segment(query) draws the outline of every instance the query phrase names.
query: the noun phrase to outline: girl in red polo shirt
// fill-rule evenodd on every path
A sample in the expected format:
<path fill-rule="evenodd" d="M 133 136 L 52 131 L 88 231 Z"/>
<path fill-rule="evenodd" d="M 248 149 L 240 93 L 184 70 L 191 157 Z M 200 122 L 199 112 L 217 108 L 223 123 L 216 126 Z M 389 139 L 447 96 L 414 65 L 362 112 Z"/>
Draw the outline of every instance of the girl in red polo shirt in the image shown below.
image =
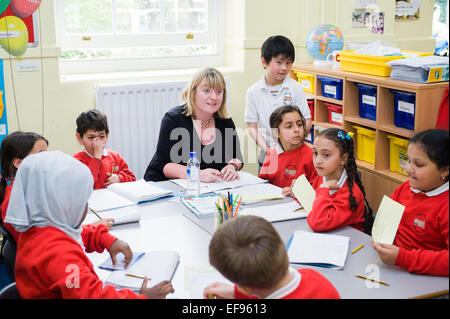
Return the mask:
<path fill-rule="evenodd" d="M 408 148 L 408 163 L 406 169 L 409 179 L 395 190 L 390 197 L 394 200 L 405 206 L 405 208 L 393 245 L 372 242 L 373 247 L 378 253 L 382 261 L 387 264 L 391 264 L 405 268 L 410 272 L 440 276 L 449 276 L 449 131 L 432 129 L 417 134 L 411 139 Z"/>
<path fill-rule="evenodd" d="M 340 129 L 332 128 L 321 132 L 315 139 L 313 147 L 313 162 L 319 176 L 315 181 L 313 186 L 316 190 L 316 195 L 311 212 L 308 214 L 307 221 L 312 230 L 317 231 L 327 231 L 348 225 L 370 234 L 373 222 L 372 211 L 365 198 L 364 188 L 358 174 L 354 154 L 354 145 L 353 140 L 349 134 L 345 131 Z"/>
<path fill-rule="evenodd" d="M 311 182 L 317 178 L 317 173 L 314 167 L 312 159 L 312 151 L 310 147 L 304 143 L 306 135 L 306 122 L 300 110 L 295 106 L 288 105 L 277 109 L 270 115 L 270 125 L 274 134 L 278 139 L 277 145 L 267 153 L 258 177 L 268 180 L 272 184 L 283 188 L 283 194 L 287 195 L 291 195 L 291 185 L 293 180 L 305 173 L 306 178 Z"/>

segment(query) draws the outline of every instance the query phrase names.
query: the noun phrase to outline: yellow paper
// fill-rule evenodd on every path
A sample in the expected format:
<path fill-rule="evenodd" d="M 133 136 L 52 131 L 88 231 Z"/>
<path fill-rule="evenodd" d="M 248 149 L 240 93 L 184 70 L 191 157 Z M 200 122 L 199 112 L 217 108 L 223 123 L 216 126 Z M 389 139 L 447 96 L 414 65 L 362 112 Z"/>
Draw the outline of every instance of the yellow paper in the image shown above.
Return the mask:
<path fill-rule="evenodd" d="M 384 195 L 383 199 L 380 205 L 373 225 L 372 232 L 372 237 L 375 242 L 392 245 L 394 241 L 397 231 L 400 222 L 406 206 L 404 206 L 388 197 L 389 196 Z"/>
<path fill-rule="evenodd" d="M 296 180 L 292 189 L 292 191 L 297 199 L 304 208 L 308 213 L 312 210 L 313 203 L 316 194 L 315 191 L 309 182 L 304 174 L 303 174 Z"/>

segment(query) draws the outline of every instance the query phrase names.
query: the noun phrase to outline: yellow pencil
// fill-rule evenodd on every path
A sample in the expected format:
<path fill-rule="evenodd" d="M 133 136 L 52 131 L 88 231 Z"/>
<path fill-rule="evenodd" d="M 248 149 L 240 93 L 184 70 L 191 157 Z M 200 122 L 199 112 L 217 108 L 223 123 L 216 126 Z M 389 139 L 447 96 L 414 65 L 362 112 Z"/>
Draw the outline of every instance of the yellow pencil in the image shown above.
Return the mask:
<path fill-rule="evenodd" d="M 361 245 L 357 247 L 357 248 L 353 250 L 351 254 L 353 254 L 359 250 L 364 247 L 364 244 L 361 244 Z"/>
<path fill-rule="evenodd" d="M 100 215 L 91 208 L 90 209 L 101 221 L 102 217 Z"/>
<path fill-rule="evenodd" d="M 126 274 L 126 276 L 127 276 L 140 279 L 145 279 L 145 277 L 141 276 L 139 276 L 131 274 Z M 146 279 L 150 280 L 152 279 L 148 278 Z"/>
<path fill-rule="evenodd" d="M 376 280 L 371 278 L 366 277 L 361 275 L 355 275 L 355 277 L 367 280 L 378 283 L 388 286 L 389 286 L 389 284 L 385 282 Z"/>

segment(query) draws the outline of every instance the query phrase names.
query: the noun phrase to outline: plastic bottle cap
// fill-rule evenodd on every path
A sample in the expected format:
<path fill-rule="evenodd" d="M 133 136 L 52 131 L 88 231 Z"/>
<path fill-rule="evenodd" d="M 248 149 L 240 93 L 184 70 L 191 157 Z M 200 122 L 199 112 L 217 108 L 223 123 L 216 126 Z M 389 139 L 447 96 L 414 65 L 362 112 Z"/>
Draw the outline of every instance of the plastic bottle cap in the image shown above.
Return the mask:
<path fill-rule="evenodd" d="M 190 158 L 196 157 L 196 152 L 190 152 Z"/>

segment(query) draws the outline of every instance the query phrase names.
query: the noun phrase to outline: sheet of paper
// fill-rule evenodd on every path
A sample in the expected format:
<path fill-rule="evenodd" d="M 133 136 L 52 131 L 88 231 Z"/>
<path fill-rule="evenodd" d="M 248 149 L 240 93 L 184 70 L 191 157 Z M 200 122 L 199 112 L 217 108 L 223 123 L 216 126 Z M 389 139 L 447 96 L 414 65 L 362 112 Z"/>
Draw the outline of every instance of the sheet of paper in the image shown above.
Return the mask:
<path fill-rule="evenodd" d="M 383 199 L 379 207 L 372 229 L 372 237 L 375 242 L 392 245 L 394 241 L 397 231 L 400 222 L 404 211 L 406 207 L 402 205 L 388 197 L 389 196 L 384 195 Z"/>
<path fill-rule="evenodd" d="M 98 189 L 93 191 L 88 201 L 88 206 L 97 212 L 99 212 L 110 209 L 122 207 L 132 205 L 136 204 L 135 203 L 107 189 Z"/>
<path fill-rule="evenodd" d="M 295 219 L 306 218 L 308 213 L 304 210 L 306 209 L 301 209 L 301 207 L 294 199 L 291 202 L 273 205 L 268 206 L 254 207 L 250 208 L 246 208 L 242 210 L 241 215 L 252 215 L 261 217 L 271 222 Z"/>
<path fill-rule="evenodd" d="M 347 257 L 350 238 L 346 236 L 342 236 L 309 232 L 305 231 L 295 231 L 292 240 L 288 250 L 289 261 L 292 263 L 325 265 L 332 266 L 335 268 L 343 268 Z"/>
<path fill-rule="evenodd" d="M 292 189 L 292 191 L 300 203 L 305 209 L 308 213 L 311 212 L 313 204 L 315 197 L 315 191 L 309 182 L 306 178 L 307 177 L 303 174 L 296 180 Z"/>
<path fill-rule="evenodd" d="M 269 183 L 262 183 L 258 184 L 240 187 L 229 190 L 226 190 L 217 191 L 218 194 L 227 195 L 228 191 L 234 196 L 232 197 L 239 195 L 239 198 L 243 198 L 242 199 L 241 205 L 245 205 L 252 204 L 264 201 L 280 199 L 285 198 L 282 194 L 282 188 L 276 186 Z"/>

